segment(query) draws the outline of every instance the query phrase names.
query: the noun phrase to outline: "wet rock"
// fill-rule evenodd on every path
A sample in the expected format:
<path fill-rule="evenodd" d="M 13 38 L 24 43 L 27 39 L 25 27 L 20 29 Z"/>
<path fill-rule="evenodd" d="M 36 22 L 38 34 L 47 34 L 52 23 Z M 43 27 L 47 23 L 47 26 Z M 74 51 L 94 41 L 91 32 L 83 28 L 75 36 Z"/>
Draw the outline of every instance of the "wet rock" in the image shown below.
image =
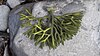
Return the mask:
<path fill-rule="evenodd" d="M 7 28 L 7 21 L 8 23 L 7 19 L 8 21 L 8 15 L 10 10 L 8 6 L 4 5 L 0 5 L 0 31 L 5 31 Z"/>

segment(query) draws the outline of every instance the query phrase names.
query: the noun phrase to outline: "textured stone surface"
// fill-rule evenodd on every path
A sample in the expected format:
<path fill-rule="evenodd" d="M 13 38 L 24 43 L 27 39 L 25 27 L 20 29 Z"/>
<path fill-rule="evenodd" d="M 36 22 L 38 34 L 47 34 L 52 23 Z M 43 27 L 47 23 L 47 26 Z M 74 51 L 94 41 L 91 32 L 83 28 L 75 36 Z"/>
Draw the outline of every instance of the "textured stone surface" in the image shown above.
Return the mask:
<path fill-rule="evenodd" d="M 10 10 L 8 6 L 4 5 L 0 5 L 0 31 L 5 31 L 7 28 L 7 21 L 8 23 L 7 19 L 8 21 L 8 15 Z"/>
<path fill-rule="evenodd" d="M 56 1 L 52 1 L 54 2 L 39 2 L 37 3 L 33 6 L 32 15 L 36 17 L 42 17 L 48 14 L 46 8 L 51 7 L 53 7 L 55 11 L 54 14 L 55 15 L 63 15 L 63 14 L 75 12 L 80 11 L 84 11 L 84 8 L 82 3 L 79 2 L 77 3 L 72 2 L 74 3 L 67 3 L 63 1 L 62 2 Z"/>
<path fill-rule="evenodd" d="M 7 3 L 11 6 L 9 7 L 13 8 L 21 3 L 23 1 L 17 0 L 7 0 Z"/>
<path fill-rule="evenodd" d="M 18 6 L 11 11 L 9 15 L 9 23 L 8 24 L 9 26 L 10 38 L 11 41 L 10 42 L 11 50 L 13 48 L 15 52 L 15 49 L 18 49 L 16 48 L 15 48 L 16 46 L 14 44 L 12 45 L 14 38 L 16 34 L 17 33 L 21 23 L 20 19 L 19 21 L 20 15 L 20 11 L 21 13 L 25 13 L 25 11 L 26 7 L 27 9 L 31 10 L 33 4 L 27 4 L 23 6 L 22 5 Z M 14 46 L 14 48 L 12 47 Z M 22 56 L 24 56 L 23 54 Z M 21 49 L 20 48 L 20 50 L 21 50 Z"/>
<path fill-rule="evenodd" d="M 47 13 L 44 9 L 43 11 L 43 6 L 47 3 L 45 2 L 41 2 L 37 3 L 33 6 L 32 15 L 36 17 L 42 17 L 46 15 L 47 15 Z"/>
<path fill-rule="evenodd" d="M 100 14 L 98 11 L 98 5 L 97 1 L 87 1 L 83 2 L 85 9 L 86 9 L 84 15 L 82 19 L 82 24 L 79 30 L 79 31 L 76 36 L 73 36 L 73 39 L 68 41 L 65 41 L 64 47 L 63 45 L 58 46 L 57 49 L 53 50 L 54 49 L 49 50 L 49 48 L 45 46 L 43 49 L 37 48 L 39 47 L 34 45 L 34 41 L 29 39 L 29 38 L 26 37 L 28 36 L 23 35 L 23 31 L 24 32 L 28 29 L 26 28 L 22 28 L 18 27 L 20 26 L 19 16 L 18 12 L 22 11 L 24 9 L 20 9 L 24 6 L 19 6 L 13 10 L 12 11 L 10 14 L 10 16 L 9 20 L 12 20 L 9 23 L 10 30 L 11 44 L 10 46 L 12 50 L 16 55 L 17 56 L 34 56 L 32 55 L 37 56 L 100 56 L 100 51 L 98 42 L 99 36 L 100 35 L 98 31 L 99 27 L 98 27 L 100 22 L 99 18 Z M 67 10 L 70 11 L 70 9 L 72 13 L 74 10 L 74 9 L 78 8 L 80 8 L 75 11 L 79 11 L 81 9 L 83 9 L 83 7 L 78 7 L 79 5 L 77 7 L 76 5 L 72 5 L 72 6 L 67 7 L 66 12 Z M 70 7 L 74 7 L 74 8 L 73 9 L 73 11 Z M 39 17 L 41 15 L 40 13 Z M 27 5 L 26 7 L 28 7 Z M 75 8 L 74 6 L 76 6 Z"/>
<path fill-rule="evenodd" d="M 96 38 L 97 41 L 95 42 L 99 45 L 98 46 L 100 50 L 100 23 L 99 21 L 98 30 L 97 29 L 98 33 L 97 34 L 99 35 L 97 39 Z M 100 0 L 98 0 L 98 11 L 100 17 Z M 96 36 L 96 35 L 95 34 L 95 36 Z"/>

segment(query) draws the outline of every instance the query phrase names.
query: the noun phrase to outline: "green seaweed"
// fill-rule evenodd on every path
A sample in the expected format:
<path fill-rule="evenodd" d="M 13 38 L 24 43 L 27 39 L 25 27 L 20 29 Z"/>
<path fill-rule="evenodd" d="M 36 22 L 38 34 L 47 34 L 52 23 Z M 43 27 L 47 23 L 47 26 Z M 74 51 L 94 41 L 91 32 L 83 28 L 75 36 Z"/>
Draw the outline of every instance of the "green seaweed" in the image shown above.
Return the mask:
<path fill-rule="evenodd" d="M 26 12 L 30 15 L 20 14 L 21 17 L 20 20 L 25 22 L 22 23 L 22 27 L 30 27 L 30 29 L 29 29 L 25 32 L 23 33 L 26 35 L 31 39 L 34 39 L 35 43 L 35 45 L 38 45 L 39 43 L 40 48 L 43 48 L 44 45 L 49 46 L 47 47 L 55 49 L 58 45 L 59 47 L 59 45 L 61 42 L 64 46 L 64 41 L 67 40 L 72 39 L 72 36 L 76 34 L 79 28 L 81 23 L 81 19 L 83 15 L 83 13 L 81 12 L 70 13 L 59 16 L 57 16 L 53 15 L 53 11 L 52 9 L 48 9 L 48 15 L 43 17 L 37 18 L 33 16 L 32 15 L 29 11 L 29 10 L 26 9 Z M 29 23 L 32 21 L 36 23 L 33 24 Z"/>

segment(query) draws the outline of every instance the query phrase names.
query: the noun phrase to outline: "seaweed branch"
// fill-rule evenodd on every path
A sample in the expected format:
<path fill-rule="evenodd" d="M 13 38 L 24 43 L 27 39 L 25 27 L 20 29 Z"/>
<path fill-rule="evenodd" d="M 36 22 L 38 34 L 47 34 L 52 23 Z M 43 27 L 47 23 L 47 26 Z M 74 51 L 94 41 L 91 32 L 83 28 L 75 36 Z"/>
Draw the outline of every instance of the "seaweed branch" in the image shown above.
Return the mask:
<path fill-rule="evenodd" d="M 48 15 L 40 18 L 37 18 L 33 16 L 32 15 L 29 11 L 29 10 L 26 9 L 26 11 L 29 15 L 22 14 L 19 16 L 21 16 L 20 20 L 23 21 L 22 26 L 25 27 L 30 27 L 30 29 L 29 29 L 25 32 L 23 33 L 26 35 L 31 39 L 34 39 L 35 43 L 35 45 L 36 45 L 40 44 L 39 45 L 42 49 L 44 45 L 46 45 L 50 48 L 54 48 L 54 49 L 58 46 L 60 45 L 58 44 L 62 43 L 64 46 L 64 41 L 67 40 L 72 39 L 72 36 L 76 34 L 79 28 L 81 23 L 81 19 L 83 15 L 82 12 L 78 12 L 66 14 L 59 16 L 57 16 L 53 15 L 53 11 L 52 9 L 48 9 Z M 32 22 L 31 21 L 35 23 L 33 24 L 29 23 Z"/>

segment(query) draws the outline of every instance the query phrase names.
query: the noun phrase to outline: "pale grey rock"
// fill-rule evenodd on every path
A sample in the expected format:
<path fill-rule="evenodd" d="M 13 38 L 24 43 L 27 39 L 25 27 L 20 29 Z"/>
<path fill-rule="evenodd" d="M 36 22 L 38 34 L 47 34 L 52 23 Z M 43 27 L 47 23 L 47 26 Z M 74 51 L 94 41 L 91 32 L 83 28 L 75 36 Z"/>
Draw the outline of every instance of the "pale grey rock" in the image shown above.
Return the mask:
<path fill-rule="evenodd" d="M 73 2 L 73 0 L 65 0 L 69 3 Z"/>
<path fill-rule="evenodd" d="M 10 48 L 13 53 L 14 50 L 13 56 L 15 56 L 14 52 L 15 53 L 18 55 L 24 56 L 25 56 L 27 55 L 22 52 L 23 50 L 19 48 L 17 48 L 15 44 L 13 44 L 14 39 L 16 34 L 18 31 L 21 24 L 21 21 L 19 20 L 20 16 L 20 12 L 21 13 L 27 14 L 25 11 L 26 8 L 31 11 L 32 9 L 33 4 L 31 3 L 29 4 L 27 4 L 18 6 L 11 11 L 9 15 L 9 20 L 8 24 L 9 26 L 10 40 Z M 19 51 L 18 52 L 18 50 L 19 50 Z M 20 54 L 18 54 L 18 53 L 19 53 Z M 21 53 L 22 53 L 22 54 L 21 55 Z"/>
<path fill-rule="evenodd" d="M 95 40 L 98 40 L 97 43 L 100 50 L 100 25 L 99 23 L 98 32 L 98 36 L 99 34 L 98 39 Z"/>
<path fill-rule="evenodd" d="M 42 17 L 47 15 L 48 14 L 47 11 L 48 6 L 49 7 L 53 7 L 54 11 L 55 10 L 53 14 L 56 15 L 63 15 L 63 14 L 75 12 L 80 11 L 84 11 L 84 9 L 83 4 L 78 2 L 78 4 L 73 2 L 71 3 L 67 3 L 64 1 L 60 2 L 58 1 L 48 2 L 44 1 L 46 2 L 39 2 L 37 3 L 33 6 L 32 15 L 36 17 Z"/>
<path fill-rule="evenodd" d="M 41 2 L 37 3 L 33 6 L 32 15 L 36 17 L 42 17 L 46 15 L 47 15 L 47 13 L 44 9 L 43 11 L 43 6 L 47 3 L 45 2 Z"/>
<path fill-rule="evenodd" d="M 99 38 L 99 34 L 98 34 L 98 25 L 99 25 L 100 20 L 99 20 L 100 18 L 99 18 L 99 15 L 100 15 L 97 9 L 98 9 L 98 6 L 97 6 L 98 4 L 97 4 L 97 1 L 89 1 L 89 2 L 88 1 L 84 2 L 84 7 L 87 7 L 85 8 L 86 10 L 85 10 L 86 12 L 84 14 L 83 18 L 82 18 L 82 23 L 80 28 L 79 31 L 76 36 L 73 36 L 73 39 L 69 40 L 69 41 L 65 41 L 64 47 L 63 45 L 60 45 L 57 47 L 57 49 L 54 50 L 52 49 L 51 50 L 46 46 L 43 49 L 38 48 L 39 47 L 34 45 L 34 40 L 31 40 L 26 36 L 22 34 L 27 30 L 27 28 L 21 28 L 21 27 L 17 27 L 18 24 L 19 24 L 20 21 L 18 21 L 18 17 L 17 20 L 16 20 L 17 22 L 15 23 L 13 19 L 12 23 L 9 24 L 10 27 L 10 32 L 13 32 L 14 34 L 12 35 L 12 33 L 9 34 L 11 35 L 12 38 L 11 39 L 13 38 L 13 40 L 11 40 L 13 42 L 12 45 L 10 46 L 16 55 L 16 56 L 33 56 L 34 55 L 34 56 L 100 56 L 100 50 L 98 46 L 98 38 Z M 17 11 L 18 10 L 19 11 L 20 7 L 19 7 L 16 10 L 12 12 L 12 15 L 13 15 L 13 13 L 15 13 L 15 15 L 18 15 L 18 13 L 17 12 L 15 13 L 15 11 Z M 16 27 L 19 28 L 13 32 L 13 29 Z M 70 11 L 71 9 L 69 9 L 69 7 L 68 7 L 66 10 L 67 11 L 67 9 Z M 75 7 L 73 9 L 78 8 L 78 6 L 77 7 Z M 77 9 L 79 11 L 79 9 L 81 9 L 81 8 Z M 40 16 L 41 14 L 37 15 Z M 83 29 L 84 27 L 86 30 Z M 44 11 L 44 14 L 46 11 Z M 71 12 L 73 12 L 73 10 Z M 15 32 L 17 33 L 15 34 Z M 41 15 L 44 16 L 44 15 Z M 70 6 L 68 5 L 68 6 Z M 34 14 L 34 15 L 36 15 Z M 72 6 L 73 7 L 73 6 Z M 35 9 L 35 8 L 34 8 Z M 67 12 L 66 12 L 67 13 Z M 12 25 L 11 25 L 12 24 Z M 14 25 L 15 24 L 15 25 Z M 17 25 L 16 25 L 17 24 Z M 11 25 L 11 26 L 10 25 Z M 13 26 L 13 27 L 12 27 Z M 15 36 L 14 36 L 15 35 Z M 13 36 L 13 37 L 12 36 Z"/>
<path fill-rule="evenodd" d="M 98 28 L 97 32 L 98 30 L 98 35 L 99 35 L 97 39 L 96 38 L 97 41 L 95 42 L 99 45 L 98 46 L 100 50 L 100 21 L 99 23 Z M 100 17 L 100 0 L 98 0 L 98 11 Z"/>
<path fill-rule="evenodd" d="M 100 0 L 98 0 L 98 9 L 100 12 Z"/>
<path fill-rule="evenodd" d="M 9 56 L 8 45 L 5 47 L 4 54 L 3 56 Z"/>
<path fill-rule="evenodd" d="M 61 9 L 53 14 L 58 15 L 63 15 L 63 14 L 75 12 L 80 11 L 85 11 L 84 6 L 83 8 L 83 4 L 78 2 L 79 3 L 73 3 L 75 2 L 71 3 L 67 5 L 66 5 Z"/>
<path fill-rule="evenodd" d="M 21 1 L 17 0 L 7 0 L 7 2 L 11 8 L 13 8 L 21 3 Z"/>
<path fill-rule="evenodd" d="M 7 19 L 8 21 L 8 15 L 10 10 L 8 6 L 4 5 L 0 5 L 0 31 L 5 31 L 7 28 L 7 21 L 8 23 Z"/>

